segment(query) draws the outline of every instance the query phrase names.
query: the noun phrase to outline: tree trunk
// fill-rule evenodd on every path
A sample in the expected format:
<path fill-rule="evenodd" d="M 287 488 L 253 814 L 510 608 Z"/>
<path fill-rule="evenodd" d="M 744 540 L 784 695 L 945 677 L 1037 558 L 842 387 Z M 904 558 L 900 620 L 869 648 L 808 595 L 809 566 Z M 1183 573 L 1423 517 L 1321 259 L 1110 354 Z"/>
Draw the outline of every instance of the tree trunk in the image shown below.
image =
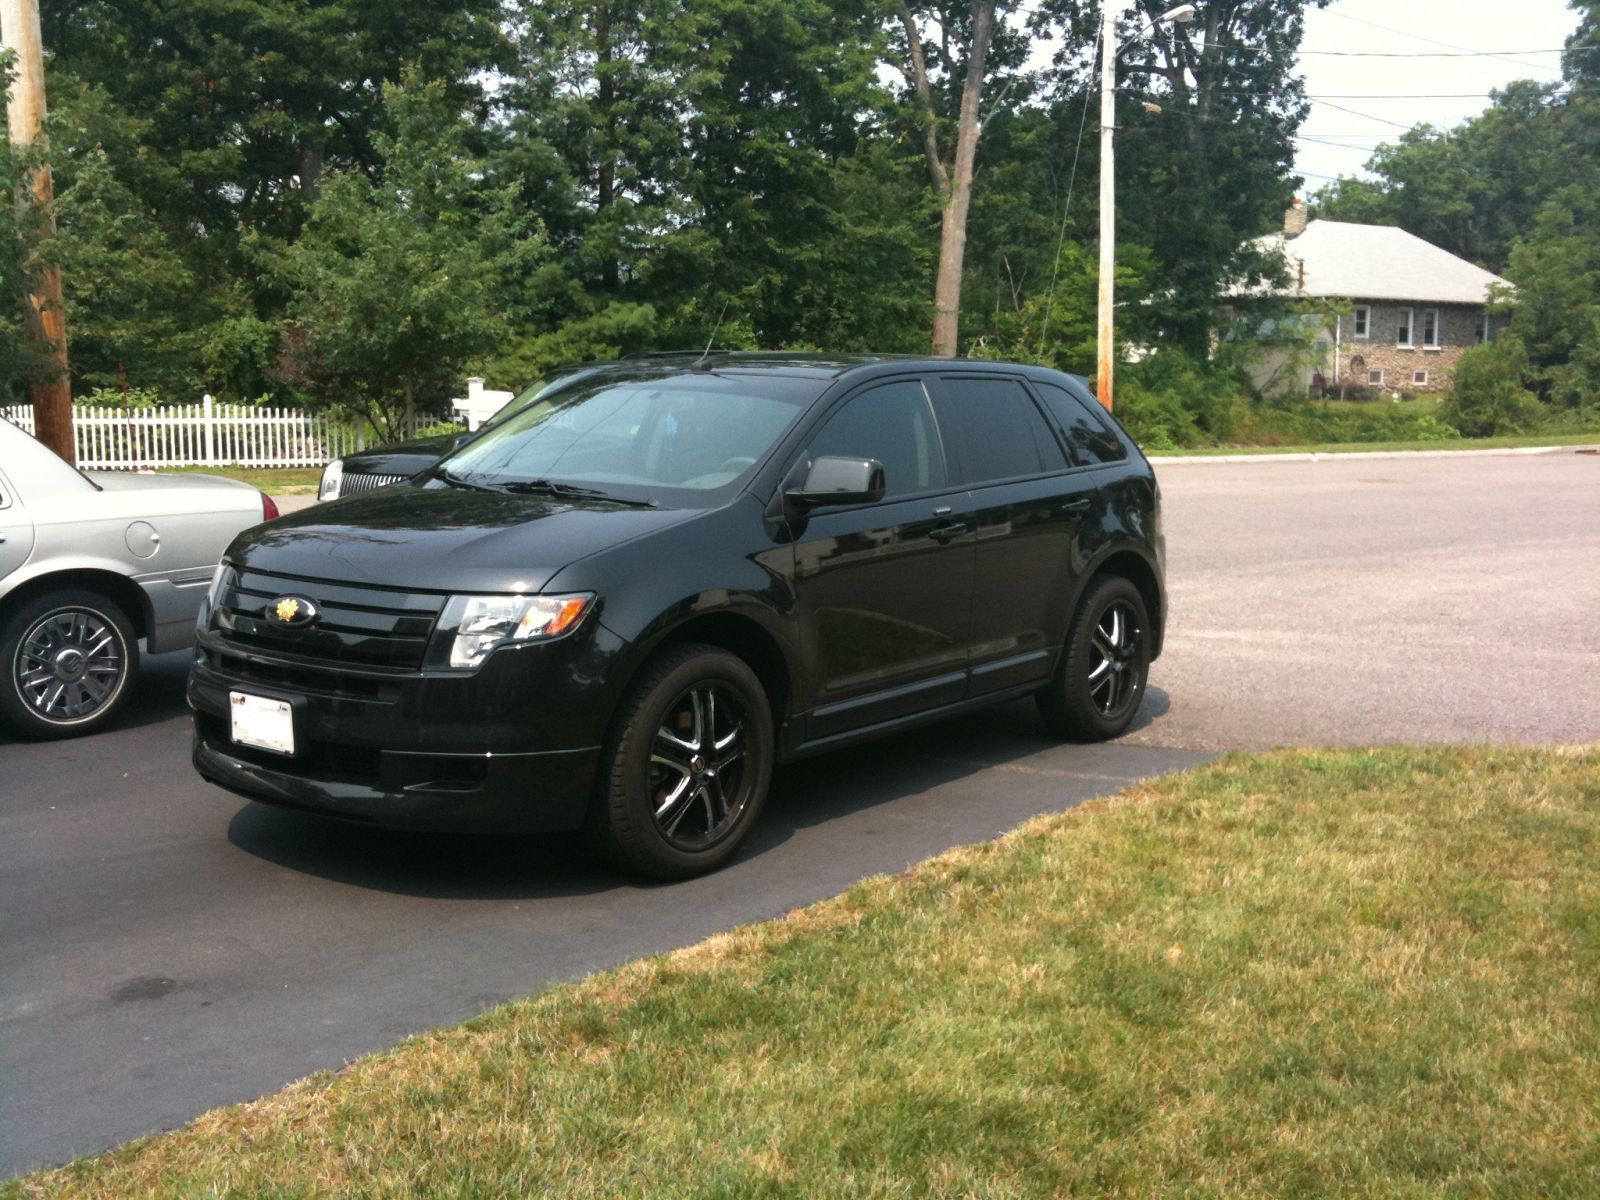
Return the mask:
<path fill-rule="evenodd" d="M 37 439 L 69 464 L 76 461 L 67 352 L 67 333 L 59 267 L 47 264 L 37 271 L 36 283 L 23 308 L 29 337 L 43 363 L 40 372 L 30 389 Z M 44 78 L 39 15 L 36 0 L 3 0 L 0 4 L 0 40 L 17 54 L 16 72 L 8 97 L 9 134 L 12 145 L 20 148 L 41 139 L 45 110 Z M 53 179 L 47 163 L 33 170 L 27 187 L 20 188 L 16 200 L 22 225 L 30 237 L 30 259 L 37 255 L 38 243 L 53 234 Z"/>
<path fill-rule="evenodd" d="M 937 357 L 953 357 L 958 353 L 959 315 L 967 222 L 976 150 L 982 127 L 979 109 L 985 76 L 986 59 L 993 31 L 995 5 L 992 0 L 974 0 L 972 37 L 958 121 L 956 151 L 943 213 L 931 351 Z"/>

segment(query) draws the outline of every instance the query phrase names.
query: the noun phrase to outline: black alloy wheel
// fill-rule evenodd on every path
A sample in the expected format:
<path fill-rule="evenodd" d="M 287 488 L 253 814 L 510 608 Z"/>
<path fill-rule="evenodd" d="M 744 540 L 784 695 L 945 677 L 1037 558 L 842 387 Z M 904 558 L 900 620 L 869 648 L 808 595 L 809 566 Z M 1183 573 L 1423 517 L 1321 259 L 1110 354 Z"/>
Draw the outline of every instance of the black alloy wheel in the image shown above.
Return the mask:
<path fill-rule="evenodd" d="M 717 647 L 685 643 L 663 651 L 642 670 L 621 706 L 602 766 L 602 777 L 588 823 L 589 834 L 609 859 L 629 870 L 660 879 L 684 878 L 710 871 L 731 856 L 756 820 L 767 795 L 774 754 L 774 733 L 768 700 L 758 679 L 743 660 Z"/>
<path fill-rule="evenodd" d="M 1039 710 L 1048 727 L 1058 736 L 1075 741 L 1105 741 L 1124 733 L 1135 718 L 1145 691 L 1150 661 L 1151 637 L 1148 617 L 1143 598 L 1131 581 L 1118 576 L 1101 576 L 1090 583 L 1068 635 L 1056 676 L 1037 696 Z"/>
<path fill-rule="evenodd" d="M 45 739 L 83 735 L 102 727 L 124 703 L 138 659 L 136 637 L 128 618 L 116 605 L 97 593 L 73 589 L 44 595 L 20 607 L 0 630 L 0 657 L 7 674 L 0 692 L 0 718 L 23 736 Z"/>

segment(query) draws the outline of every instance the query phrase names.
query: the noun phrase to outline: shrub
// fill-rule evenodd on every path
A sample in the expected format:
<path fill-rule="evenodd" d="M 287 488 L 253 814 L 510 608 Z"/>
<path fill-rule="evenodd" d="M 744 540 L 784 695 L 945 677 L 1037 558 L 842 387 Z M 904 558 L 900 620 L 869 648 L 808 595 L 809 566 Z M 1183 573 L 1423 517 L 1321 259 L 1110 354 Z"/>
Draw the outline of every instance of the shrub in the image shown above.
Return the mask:
<path fill-rule="evenodd" d="M 1483 437 L 1528 431 L 1540 424 L 1543 410 L 1536 397 L 1522 385 L 1528 370 L 1528 359 L 1520 338 L 1505 336 L 1495 341 L 1470 348 L 1464 352 L 1457 366 L 1452 386 L 1441 409 L 1440 417 L 1466 437 Z"/>

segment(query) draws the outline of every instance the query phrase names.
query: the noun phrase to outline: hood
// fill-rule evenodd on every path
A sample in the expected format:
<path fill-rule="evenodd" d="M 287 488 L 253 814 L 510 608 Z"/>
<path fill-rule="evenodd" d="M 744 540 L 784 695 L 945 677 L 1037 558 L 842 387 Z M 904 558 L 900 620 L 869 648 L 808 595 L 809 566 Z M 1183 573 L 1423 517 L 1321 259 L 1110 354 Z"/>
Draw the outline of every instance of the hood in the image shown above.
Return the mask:
<path fill-rule="evenodd" d="M 598 501 L 403 484 L 311 507 L 239 536 L 225 554 L 230 562 L 259 571 L 311 579 L 377 585 L 421 591 L 506 592 L 538 590 L 564 566 L 591 554 L 694 518 L 700 510 L 630 508 Z"/>
<path fill-rule="evenodd" d="M 344 471 L 351 473 L 410 476 L 420 472 L 473 436 L 460 433 L 443 435 L 378 447 L 343 456 Z"/>

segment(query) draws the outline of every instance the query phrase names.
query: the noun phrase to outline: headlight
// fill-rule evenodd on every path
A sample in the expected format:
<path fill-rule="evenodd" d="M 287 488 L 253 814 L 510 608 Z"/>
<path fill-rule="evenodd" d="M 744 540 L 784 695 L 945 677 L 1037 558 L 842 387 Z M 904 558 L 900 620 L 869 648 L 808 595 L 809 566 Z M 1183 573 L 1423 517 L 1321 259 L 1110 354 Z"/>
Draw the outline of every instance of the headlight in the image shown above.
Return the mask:
<path fill-rule="evenodd" d="M 340 494 L 342 483 L 343 466 L 342 459 L 335 458 L 325 468 L 321 477 L 318 493 L 318 500 L 323 501 L 337 498 Z"/>
<path fill-rule="evenodd" d="M 518 596 L 514 595 L 452 596 L 443 610 L 429 655 L 431 666 L 462 670 L 475 669 L 497 646 L 515 642 L 553 639 L 575 628 L 595 599 L 592 593 L 579 594 Z"/>

